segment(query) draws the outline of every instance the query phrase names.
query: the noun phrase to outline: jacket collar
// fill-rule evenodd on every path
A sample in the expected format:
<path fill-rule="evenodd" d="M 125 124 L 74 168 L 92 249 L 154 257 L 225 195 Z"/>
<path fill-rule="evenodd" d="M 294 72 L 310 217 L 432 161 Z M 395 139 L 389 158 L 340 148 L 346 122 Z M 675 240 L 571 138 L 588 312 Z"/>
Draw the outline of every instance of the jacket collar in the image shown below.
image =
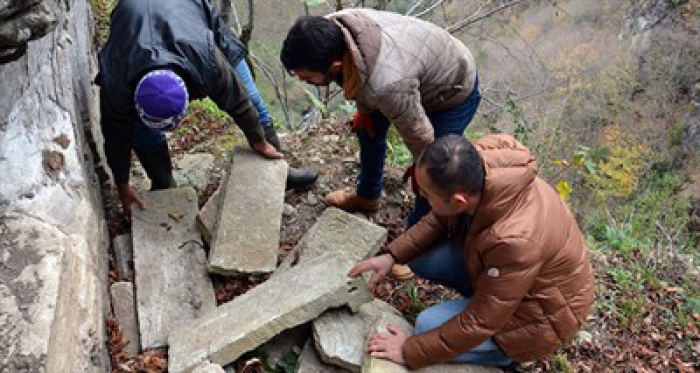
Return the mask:
<path fill-rule="evenodd" d="M 475 235 L 491 226 L 499 220 L 509 215 L 516 208 L 522 204 L 537 175 L 537 168 L 534 158 L 529 150 L 512 137 L 508 135 L 491 135 L 473 142 L 484 163 L 485 177 L 484 189 L 479 204 L 474 213 L 474 220 L 471 230 Z"/>
<path fill-rule="evenodd" d="M 357 77 L 357 91 L 361 90 L 366 83 L 377 61 L 381 45 L 381 29 L 379 25 L 368 16 L 357 10 L 347 10 L 331 14 L 327 16 L 340 26 L 342 31 L 348 48 L 343 62 L 350 60 L 355 69 L 355 73 Z M 344 87 L 347 96 L 348 89 Z"/>

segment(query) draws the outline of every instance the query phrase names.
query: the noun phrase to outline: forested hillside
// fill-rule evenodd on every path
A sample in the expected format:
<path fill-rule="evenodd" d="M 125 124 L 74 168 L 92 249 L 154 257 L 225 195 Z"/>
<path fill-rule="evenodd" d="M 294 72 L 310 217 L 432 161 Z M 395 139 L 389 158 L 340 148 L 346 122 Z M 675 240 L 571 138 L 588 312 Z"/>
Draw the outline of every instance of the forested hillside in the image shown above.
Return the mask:
<path fill-rule="evenodd" d="M 240 33 L 245 26 L 252 26 L 250 45 L 258 84 L 286 141 L 291 162 L 320 168 L 323 180 L 307 194 L 291 196 L 288 201 L 298 212 L 298 220 L 289 224 L 287 246 L 292 247 L 321 211 L 324 194 L 354 177 L 357 142 L 342 126 L 354 111 L 353 104 L 345 101 L 336 85 L 327 90 L 306 85 L 285 73 L 278 59 L 286 32 L 299 14 L 328 14 L 338 8 L 365 5 L 418 16 L 449 29 L 473 51 L 478 67 L 483 99 L 474 122 L 465 131 L 471 140 L 496 131 L 513 134 L 536 154 L 541 175 L 554 186 L 571 207 L 587 239 L 596 273 L 597 301 L 588 323 L 570 346 L 543 360 L 517 368 L 521 371 L 695 371 L 700 369 L 700 275 L 698 268 L 698 229 L 700 225 L 700 20 L 700 0 L 561 0 L 557 1 L 445 0 L 331 1 L 235 0 L 228 16 L 234 30 Z M 193 125 L 175 134 L 177 152 L 209 151 L 219 156 L 239 141 L 228 129 L 229 121 L 207 101 L 192 106 L 189 121 Z M 387 195 L 392 210 L 373 219 L 398 234 L 413 194 L 399 180 L 401 171 L 411 163 L 410 154 L 394 132 L 390 139 Z M 401 284 L 388 280 L 380 295 L 412 318 L 423 308 L 451 294 L 424 282 Z M 257 283 L 219 283 L 219 291 L 231 297 Z M 94 0 L 102 32 L 106 31 L 108 1 Z"/>

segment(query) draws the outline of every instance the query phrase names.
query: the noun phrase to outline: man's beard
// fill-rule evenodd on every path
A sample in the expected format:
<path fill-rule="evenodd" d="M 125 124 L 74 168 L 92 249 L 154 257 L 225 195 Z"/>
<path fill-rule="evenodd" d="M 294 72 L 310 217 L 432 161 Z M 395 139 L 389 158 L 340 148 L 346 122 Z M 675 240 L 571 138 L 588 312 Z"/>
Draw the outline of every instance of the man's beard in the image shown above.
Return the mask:
<path fill-rule="evenodd" d="M 335 77 L 331 76 L 330 72 L 325 78 L 323 82 L 319 84 L 311 83 L 313 85 L 319 87 L 326 87 L 330 85 L 331 83 L 335 82 L 338 86 L 343 87 L 343 77 L 342 73 L 339 73 L 335 75 Z"/>

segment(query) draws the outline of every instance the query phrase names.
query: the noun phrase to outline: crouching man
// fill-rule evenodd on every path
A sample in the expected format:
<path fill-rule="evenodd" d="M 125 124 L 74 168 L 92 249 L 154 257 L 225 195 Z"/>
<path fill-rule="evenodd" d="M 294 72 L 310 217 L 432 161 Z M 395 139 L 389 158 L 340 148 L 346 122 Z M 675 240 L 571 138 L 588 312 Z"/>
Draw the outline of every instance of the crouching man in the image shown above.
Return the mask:
<path fill-rule="evenodd" d="M 538 176 L 534 158 L 524 146 L 508 135 L 488 136 L 471 143 L 459 136 L 452 135 L 436 139 L 417 160 L 416 177 L 422 194 L 432 206 L 432 212 L 388 245 L 382 254 L 359 263 L 348 273 L 352 278 L 371 269 L 376 272 L 371 281 L 374 287 L 396 263 L 408 263 L 416 275 L 457 290 L 464 298 L 444 302 L 428 308 L 419 315 L 415 327 L 415 335 L 408 337 L 396 328 L 388 328 L 389 332 L 370 337 L 368 349 L 372 356 L 386 359 L 413 369 L 448 362 L 462 362 L 485 365 L 504 366 L 516 362 L 530 361 L 550 354 L 572 339 L 583 323 L 594 300 L 593 276 L 584 238 L 572 214 L 554 189 Z"/>

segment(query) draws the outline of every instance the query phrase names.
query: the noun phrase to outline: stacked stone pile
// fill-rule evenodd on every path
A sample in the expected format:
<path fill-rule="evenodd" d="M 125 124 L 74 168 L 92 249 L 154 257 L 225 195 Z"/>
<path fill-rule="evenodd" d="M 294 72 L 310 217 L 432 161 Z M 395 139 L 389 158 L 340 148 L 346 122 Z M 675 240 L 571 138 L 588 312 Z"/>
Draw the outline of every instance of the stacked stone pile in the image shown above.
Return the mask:
<path fill-rule="evenodd" d="M 257 348 L 265 348 L 270 364 L 289 364 L 288 356 L 297 356 L 295 370 L 300 372 L 385 372 L 387 365 L 400 372 L 402 368 L 385 361 L 375 362 L 363 353 L 366 339 L 382 320 L 400 325 L 410 333 L 411 328 L 389 304 L 373 298 L 364 278 L 350 279 L 345 275 L 355 263 L 378 252 L 387 237 L 387 231 L 363 218 L 329 207 L 301 240 L 293 252 L 278 264 L 281 221 L 284 203 L 286 162 L 265 160 L 248 150 L 236 149 L 233 153 L 230 167 L 219 191 L 197 212 L 196 191 L 190 187 L 143 193 L 148 210 L 133 212 L 132 225 L 135 297 L 130 282 L 113 285 L 113 294 L 126 300 L 135 299 L 136 307 L 118 307 L 132 325 L 125 334 L 133 338 L 126 348 L 139 349 L 168 347 L 169 372 L 208 372 L 235 371 L 231 364 L 244 354 Z M 216 307 L 209 272 L 233 277 L 270 274 L 268 280 L 231 301 Z M 482 368 L 448 366 L 431 369 L 430 372 L 482 372 Z M 117 254 L 118 268 L 125 268 L 124 279 L 133 275 L 128 272 L 130 254 Z M 117 246 L 129 252 L 128 237 L 123 237 Z M 211 249 L 207 256 L 203 239 Z"/>

